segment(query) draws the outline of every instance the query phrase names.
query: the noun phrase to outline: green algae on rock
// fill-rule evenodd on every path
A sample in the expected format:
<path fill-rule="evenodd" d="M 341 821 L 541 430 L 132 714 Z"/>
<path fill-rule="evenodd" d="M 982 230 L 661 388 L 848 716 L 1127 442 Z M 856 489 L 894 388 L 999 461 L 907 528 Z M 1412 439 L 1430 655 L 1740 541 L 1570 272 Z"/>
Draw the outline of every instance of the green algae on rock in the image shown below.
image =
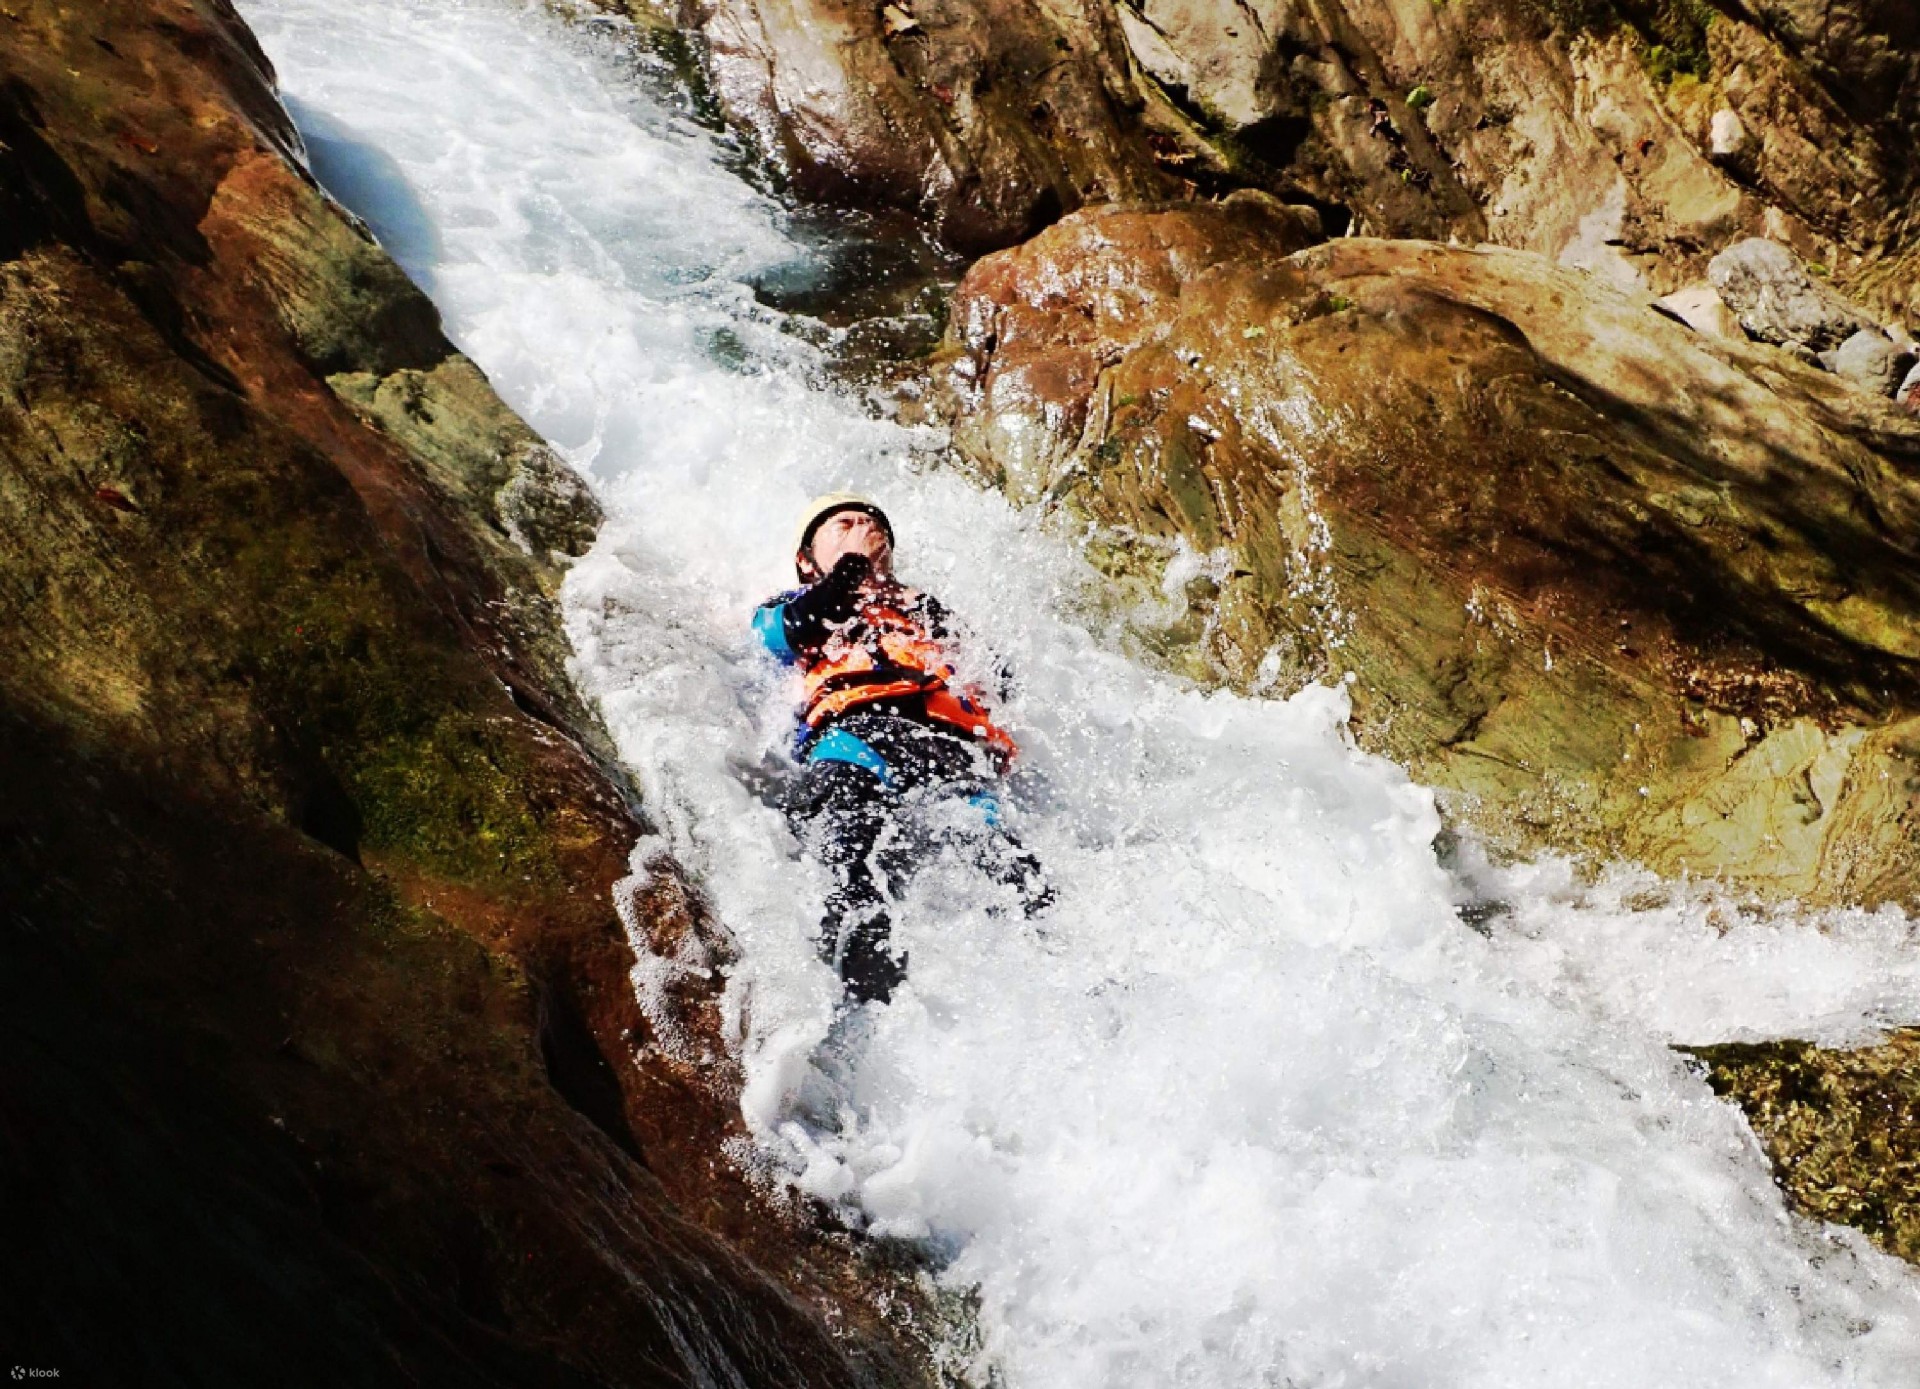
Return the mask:
<path fill-rule="evenodd" d="M 1715 1092 L 1740 1104 L 1772 1161 L 1780 1183 L 1802 1210 L 1818 1218 L 1864 1230 L 1881 1248 L 1910 1261 L 1920 1262 L 1920 1032 L 1902 1029 L 1877 1046 L 1856 1050 L 1828 1050 L 1804 1042 L 1732 1043 L 1687 1049 L 1702 1063 Z"/>
<path fill-rule="evenodd" d="M 1064 507 L 1103 540 L 1109 569 L 1140 595 L 1162 588 L 1165 563 L 1178 547 L 1199 558 L 1187 617 L 1152 604 L 1143 643 L 1199 678 L 1251 691 L 1352 674 L 1357 736 L 1446 792 L 1452 811 L 1513 850 L 1552 846 L 1725 879 L 1766 894 L 1845 902 L 1919 901 L 1920 557 L 1920 424 L 1762 349 L 1700 337 L 1648 303 L 1527 253 L 1350 238 L 1302 249 L 1298 223 L 1243 207 L 1097 209 L 977 264 L 956 293 L 942 369 L 957 449 L 977 470 L 1018 497 Z"/>

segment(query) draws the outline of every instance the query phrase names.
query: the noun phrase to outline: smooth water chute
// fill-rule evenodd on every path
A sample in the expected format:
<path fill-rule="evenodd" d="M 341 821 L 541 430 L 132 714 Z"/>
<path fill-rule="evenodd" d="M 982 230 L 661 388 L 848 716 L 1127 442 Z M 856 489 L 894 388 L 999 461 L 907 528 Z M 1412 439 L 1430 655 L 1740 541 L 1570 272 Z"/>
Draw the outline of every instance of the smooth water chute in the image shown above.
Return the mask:
<path fill-rule="evenodd" d="M 939 436 L 898 426 L 824 384 L 818 333 L 760 304 L 751 284 L 816 256 L 778 205 L 731 172 L 735 151 L 638 84 L 622 41 L 501 0 L 252 0 L 242 6 L 274 59 L 324 178 L 386 237 L 504 396 L 593 479 L 611 519 L 565 590 L 577 670 L 643 787 L 664 848 L 698 878 L 741 949 L 725 998 L 748 1079 L 742 1105 L 768 1178 L 834 1202 L 847 1223 L 930 1250 L 949 1286 L 978 1289 L 983 1363 L 1011 1385 L 1899 1385 L 1920 1349 L 1912 1273 L 1855 1237 L 1791 1219 L 1738 1112 L 1716 1101 L 1669 1044 L 1788 1033 L 1846 1042 L 1920 1016 L 1910 925 L 1895 912 L 1793 916 L 1719 929 L 1713 896 L 1619 873 L 1584 887 L 1552 862 L 1477 876 L 1509 909 L 1469 930 L 1456 910 L 1471 890 L 1434 858 L 1435 806 L 1399 769 L 1350 745 L 1343 690 L 1313 686 L 1276 701 L 1202 693 L 1121 657 L 1074 539 L 933 464 Z M 896 523 L 903 573 L 940 595 L 1020 677 L 1007 717 L 1044 789 L 1011 812 L 1061 893 L 1042 933 L 1009 920 L 962 858 L 930 866 L 897 914 L 914 979 L 865 1039 L 841 1130 L 795 1123 L 794 1107 L 836 992 L 810 941 L 823 885 L 750 775 L 785 746 L 789 695 L 747 639 L 753 605 L 789 582 L 790 521 L 809 495 L 845 489 L 880 495 Z"/>

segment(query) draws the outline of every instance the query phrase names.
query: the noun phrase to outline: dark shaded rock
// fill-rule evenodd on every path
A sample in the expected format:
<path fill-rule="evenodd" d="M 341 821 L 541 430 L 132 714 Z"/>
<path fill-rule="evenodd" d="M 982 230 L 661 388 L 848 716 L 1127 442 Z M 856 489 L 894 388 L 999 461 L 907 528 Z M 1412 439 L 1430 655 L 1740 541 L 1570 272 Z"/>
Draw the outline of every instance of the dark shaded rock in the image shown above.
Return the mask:
<path fill-rule="evenodd" d="M 594 503 L 442 337 L 430 305 L 301 172 L 261 54 L 224 0 L 102 0 L 83 6 L 13 0 L 0 20 L 0 644 L 0 1066 L 0 1187 L 16 1217 L 0 1291 L 0 1331 L 15 1357 L 87 1383 L 875 1384 L 918 1380 L 858 1282 L 897 1292 L 793 1213 L 774 1210 L 715 1152 L 740 1126 L 721 1062 L 699 1086 L 647 1049 L 624 913 L 647 940 L 724 962 L 727 938 L 668 862 L 631 880 L 628 853 L 642 831 L 632 792 L 597 754 L 606 739 L 569 684 L 552 593 L 598 519 Z"/>
<path fill-rule="evenodd" d="M 804 196 L 914 210 L 947 245 L 975 252 L 1015 242 L 1085 202 L 1168 195 L 1179 180 L 1160 168 L 1136 118 L 1127 55 L 1107 0 L 1090 0 L 1049 7 L 982 5 L 973 0 L 902 0 L 891 20 L 882 5 L 844 0 L 686 0 L 682 18 L 705 38 L 712 89 L 731 122 L 749 131 Z"/>
<path fill-rule="evenodd" d="M 1810 67 L 1834 101 L 1863 122 L 1911 126 L 1920 116 L 1920 19 L 1903 0 L 1739 0 L 1740 8 L 1765 24 L 1791 54 Z"/>
<path fill-rule="evenodd" d="M 1896 399 L 1902 405 L 1911 410 L 1920 410 L 1920 364 L 1916 364 L 1907 373 L 1896 390 Z"/>
<path fill-rule="evenodd" d="M 13 1213 L 0 1331 L 13 1357 L 79 1383 L 473 1384 L 522 1385 L 698 1384 L 727 1371 L 789 1384 L 867 1382 L 796 1302 L 681 1214 L 615 1137 L 570 1105 L 535 1041 L 535 997 L 544 989 L 573 992 L 562 954 L 537 968 L 473 937 L 471 907 L 441 882 L 441 910 L 400 900 L 390 883 L 286 828 L 163 775 L 131 771 L 117 750 L 76 746 L 38 720 L 0 713 L 0 751 L 8 770 L 0 881 L 7 905 L 0 987 L 1 1188 Z M 579 931 L 571 948 L 591 952 L 594 934 Z"/>
<path fill-rule="evenodd" d="M 1768 349 L 1701 336 L 1635 299 L 1532 255 L 1347 238 L 1303 250 L 1280 229 L 1227 208 L 1080 213 L 1025 246 L 978 262 L 956 292 L 943 371 L 956 445 L 978 471 L 1020 499 L 1058 505 L 1094 525 L 1094 559 L 1110 573 L 1116 610 L 1150 610 L 1170 548 L 1180 541 L 1210 557 L 1216 577 L 1190 585 L 1186 618 L 1133 624 L 1142 649 L 1199 680 L 1256 692 L 1354 673 L 1355 731 L 1364 745 L 1396 757 L 1499 843 L 1638 858 L 1664 871 L 1720 874 L 1757 891 L 1843 901 L 1920 901 L 1920 643 L 1920 424 Z"/>

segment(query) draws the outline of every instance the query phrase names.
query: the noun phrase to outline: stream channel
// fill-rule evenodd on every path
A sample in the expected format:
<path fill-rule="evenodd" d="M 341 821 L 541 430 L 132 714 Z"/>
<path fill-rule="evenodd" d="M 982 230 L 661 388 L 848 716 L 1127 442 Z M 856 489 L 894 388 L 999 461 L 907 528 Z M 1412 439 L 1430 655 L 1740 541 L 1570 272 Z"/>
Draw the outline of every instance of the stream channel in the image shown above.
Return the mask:
<path fill-rule="evenodd" d="M 1345 690 L 1318 686 L 1267 701 L 1199 691 L 1129 659 L 1114 615 L 1065 523 L 1019 512 L 942 465 L 939 434 L 895 423 L 833 369 L 847 331 L 794 308 L 890 250 L 787 209 L 629 28 L 511 0 L 240 0 L 274 62 L 320 179 L 379 234 L 506 400 L 593 482 L 610 520 L 565 587 L 576 672 L 644 791 L 658 836 L 635 850 L 636 873 L 668 853 L 696 879 L 741 949 L 725 995 L 753 1142 L 730 1154 L 768 1186 L 817 1196 L 847 1225 L 918 1247 L 943 1284 L 978 1300 L 963 1372 L 1014 1389 L 1648 1386 L 1912 1385 L 1920 1356 L 1920 1279 L 1857 1235 L 1790 1216 L 1740 1112 L 1717 1098 L 1673 1044 L 1795 1036 L 1848 1045 L 1920 1018 L 1916 932 L 1900 913 L 1755 913 L 1622 867 L 1586 883 L 1556 860 L 1465 874 L 1437 863 L 1432 795 L 1345 737 Z M 790 527 L 806 497 L 833 489 L 876 495 L 895 519 L 903 575 L 940 595 L 1019 677 L 1006 713 L 1036 788 L 1009 813 L 1060 893 L 1045 921 L 1029 927 L 966 862 L 939 862 L 916 879 L 895 921 L 913 978 L 874 1024 L 831 1122 L 801 1122 L 794 1107 L 837 991 L 809 944 L 823 889 L 752 773 L 783 753 L 792 695 L 749 642 L 751 607 L 790 582 Z M 678 963 L 643 955 L 634 983 L 656 1011 Z M 1459 908 L 1492 896 L 1509 906 L 1470 929 Z"/>

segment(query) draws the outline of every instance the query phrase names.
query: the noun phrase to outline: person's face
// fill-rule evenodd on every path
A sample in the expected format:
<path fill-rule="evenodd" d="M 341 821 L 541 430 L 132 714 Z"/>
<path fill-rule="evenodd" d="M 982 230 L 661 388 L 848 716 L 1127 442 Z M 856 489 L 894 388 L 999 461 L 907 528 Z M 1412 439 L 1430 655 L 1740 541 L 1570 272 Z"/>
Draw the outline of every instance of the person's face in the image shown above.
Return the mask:
<path fill-rule="evenodd" d="M 870 560 L 877 575 L 888 576 L 891 566 L 891 548 L 884 529 L 871 515 L 863 511 L 845 510 L 830 515 L 816 530 L 811 543 L 811 556 L 821 575 L 829 574 L 838 560 L 848 553 L 864 553 Z"/>

